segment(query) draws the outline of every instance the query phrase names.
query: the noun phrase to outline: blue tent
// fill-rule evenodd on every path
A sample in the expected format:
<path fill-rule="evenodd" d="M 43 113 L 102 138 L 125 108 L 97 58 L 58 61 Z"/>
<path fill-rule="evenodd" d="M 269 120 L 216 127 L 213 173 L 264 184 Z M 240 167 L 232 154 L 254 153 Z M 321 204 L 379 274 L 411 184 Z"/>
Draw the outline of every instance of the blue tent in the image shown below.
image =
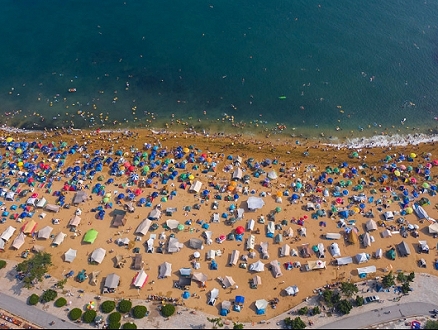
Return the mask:
<path fill-rule="evenodd" d="M 190 297 L 190 293 L 188 291 L 184 291 L 182 295 L 183 299 L 188 299 Z"/>
<path fill-rule="evenodd" d="M 343 211 L 338 212 L 338 215 L 343 218 L 347 218 L 349 216 L 349 212 L 345 210 Z"/>
<path fill-rule="evenodd" d="M 228 310 L 224 309 L 221 309 L 220 314 L 222 316 L 227 316 L 228 314 Z"/>

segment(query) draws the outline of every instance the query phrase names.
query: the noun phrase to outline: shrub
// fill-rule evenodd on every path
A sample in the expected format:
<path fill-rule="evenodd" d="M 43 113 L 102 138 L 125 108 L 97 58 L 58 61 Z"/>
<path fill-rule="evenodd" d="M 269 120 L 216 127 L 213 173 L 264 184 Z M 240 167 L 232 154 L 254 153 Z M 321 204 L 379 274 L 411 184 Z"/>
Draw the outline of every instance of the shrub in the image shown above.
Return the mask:
<path fill-rule="evenodd" d="M 161 310 L 162 316 L 167 317 L 168 317 L 172 316 L 175 312 L 175 306 L 171 304 L 167 304 L 163 306 L 162 306 Z"/>
<path fill-rule="evenodd" d="M 7 263 L 5 260 L 0 260 L 0 269 L 2 269 L 6 267 Z"/>
<path fill-rule="evenodd" d="M 120 301 L 118 305 L 118 311 L 121 313 L 127 313 L 131 310 L 132 306 L 132 302 L 124 299 Z"/>
<path fill-rule="evenodd" d="M 67 304 L 67 300 L 65 298 L 61 297 L 59 298 L 55 301 L 54 305 L 59 308 L 65 306 Z"/>
<path fill-rule="evenodd" d="M 132 309 L 133 317 L 137 319 L 140 319 L 144 317 L 147 312 L 147 308 L 146 307 L 142 305 L 137 305 L 139 306 L 136 306 Z"/>
<path fill-rule="evenodd" d="M 82 319 L 84 323 L 89 323 L 93 322 L 97 314 L 95 310 L 88 310 L 82 315 Z"/>
<path fill-rule="evenodd" d="M 124 323 L 122 327 L 122 329 L 137 329 L 137 325 L 135 323 L 127 322 L 129 323 Z"/>
<path fill-rule="evenodd" d="M 300 317 L 296 317 L 295 319 L 292 319 L 289 317 L 283 320 L 286 326 L 292 329 L 304 329 L 306 328 L 306 324 L 302 321 Z"/>
<path fill-rule="evenodd" d="M 28 304 L 31 305 L 36 305 L 39 301 L 40 299 L 38 295 L 36 294 L 31 294 L 33 295 L 29 296 L 28 300 Z"/>
<path fill-rule="evenodd" d="M 306 315 L 308 312 L 308 308 L 309 307 L 305 306 L 303 307 L 298 310 L 298 314 L 301 315 Z"/>
<path fill-rule="evenodd" d="M 48 302 L 55 300 L 57 296 L 57 292 L 51 289 L 47 289 L 42 295 L 41 298 L 41 302 L 45 303 Z"/>
<path fill-rule="evenodd" d="M 69 316 L 70 320 L 75 321 L 79 319 L 82 315 L 82 310 L 78 308 L 76 308 L 72 309 L 69 313 Z"/>
<path fill-rule="evenodd" d="M 115 323 L 120 322 L 121 318 L 121 314 L 118 312 L 114 312 L 110 314 L 108 318 L 109 323 Z"/>
<path fill-rule="evenodd" d="M 320 306 L 315 306 L 312 310 L 312 314 L 315 315 L 317 315 L 321 313 L 321 311 L 319 307 Z"/>
<path fill-rule="evenodd" d="M 112 312 L 115 308 L 115 302 L 110 300 L 106 300 L 108 301 L 103 302 L 100 306 L 102 312 L 104 313 L 108 313 Z"/>
<path fill-rule="evenodd" d="M 362 306 L 364 303 L 364 298 L 361 296 L 356 296 L 356 300 L 354 301 L 356 301 L 356 305 L 358 306 Z"/>
<path fill-rule="evenodd" d="M 109 323 L 108 328 L 109 329 L 120 329 L 121 323 L 119 322 L 115 322 L 113 323 Z"/>
<path fill-rule="evenodd" d="M 337 306 L 338 311 L 343 314 L 349 314 L 351 310 L 353 307 L 349 300 L 340 300 Z"/>

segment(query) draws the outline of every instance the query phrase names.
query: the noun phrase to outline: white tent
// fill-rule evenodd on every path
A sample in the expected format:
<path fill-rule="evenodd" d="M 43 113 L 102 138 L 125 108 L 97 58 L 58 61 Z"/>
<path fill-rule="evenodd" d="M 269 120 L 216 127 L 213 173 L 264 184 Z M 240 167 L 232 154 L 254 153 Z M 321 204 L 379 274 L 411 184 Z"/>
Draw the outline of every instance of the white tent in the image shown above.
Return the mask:
<path fill-rule="evenodd" d="M 257 275 L 253 277 L 252 280 L 253 285 L 257 286 L 262 284 L 262 281 L 260 276 Z"/>
<path fill-rule="evenodd" d="M 309 271 L 314 270 L 325 269 L 326 267 L 326 262 L 321 260 L 317 260 L 313 261 L 308 261 L 306 267 L 307 270 Z"/>
<path fill-rule="evenodd" d="M 281 270 L 280 266 L 277 260 L 273 260 L 270 264 L 271 266 L 271 270 L 274 277 L 275 278 L 277 278 L 283 275 L 281 271 Z"/>
<path fill-rule="evenodd" d="M 161 216 L 161 210 L 157 209 L 159 208 L 153 208 L 155 209 L 151 210 L 148 216 L 148 219 L 153 220 L 158 220 Z"/>
<path fill-rule="evenodd" d="M 198 273 L 193 273 L 192 276 L 192 280 L 197 281 L 201 283 L 206 282 L 208 280 L 208 276 L 207 275 L 203 273 L 197 272 Z"/>
<path fill-rule="evenodd" d="M 208 304 L 213 306 L 214 305 L 216 301 L 218 296 L 219 296 L 219 290 L 217 288 L 213 288 L 210 292 L 208 303 Z"/>
<path fill-rule="evenodd" d="M 354 257 L 356 262 L 359 264 L 367 262 L 369 259 L 368 255 L 365 253 L 360 253 L 358 254 Z"/>
<path fill-rule="evenodd" d="M 375 273 L 376 271 L 376 266 L 366 266 L 368 267 L 357 268 L 358 274 L 364 274 Z"/>
<path fill-rule="evenodd" d="M 243 172 L 241 168 L 236 168 L 233 173 L 232 175 L 232 179 L 235 180 L 241 180 L 243 176 Z"/>
<path fill-rule="evenodd" d="M 191 184 L 190 189 L 189 187 L 189 192 L 199 193 L 199 190 L 200 192 L 202 186 L 202 182 L 201 182 L 197 180 Z"/>
<path fill-rule="evenodd" d="M 285 289 L 285 290 L 287 294 L 288 295 L 295 296 L 299 291 L 298 287 L 294 285 L 295 286 L 290 286 L 286 288 Z"/>
<path fill-rule="evenodd" d="M 134 287 L 138 288 L 142 288 L 145 283 L 147 280 L 148 276 L 144 270 L 143 269 L 138 272 L 132 284 L 133 284 Z"/>
<path fill-rule="evenodd" d="M 255 222 L 255 220 L 253 219 L 249 219 L 251 220 L 248 220 L 247 226 L 247 230 L 251 231 L 254 230 Z"/>
<path fill-rule="evenodd" d="M 77 255 L 77 250 L 76 250 L 69 248 L 69 249 L 64 255 L 64 261 L 69 263 L 73 262 Z"/>
<path fill-rule="evenodd" d="M 52 242 L 52 245 L 59 246 L 64 240 L 67 235 L 62 232 L 61 232 L 59 233 L 55 236 L 55 237 Z"/>
<path fill-rule="evenodd" d="M 375 255 L 374 255 L 376 259 L 378 259 L 382 258 L 383 254 L 383 251 L 380 247 L 375 253 Z"/>
<path fill-rule="evenodd" d="M 267 226 L 267 237 L 272 237 L 274 235 L 275 231 L 275 225 L 274 221 L 268 221 Z"/>
<path fill-rule="evenodd" d="M 269 245 L 268 242 L 261 242 L 260 245 L 260 250 L 262 254 L 262 258 L 265 259 L 269 259 L 268 245 Z"/>
<path fill-rule="evenodd" d="M 246 243 L 246 249 L 249 250 L 253 250 L 255 245 L 255 237 L 254 235 L 250 235 L 247 240 Z"/>
<path fill-rule="evenodd" d="M 144 219 L 138 226 L 135 232 L 135 234 L 139 234 L 146 235 L 152 223 L 153 222 L 149 219 Z"/>
<path fill-rule="evenodd" d="M 105 280 L 104 287 L 110 289 L 115 289 L 118 287 L 120 280 L 120 276 L 114 273 L 112 273 L 107 276 Z"/>
<path fill-rule="evenodd" d="M 376 223 L 373 219 L 369 219 L 366 223 L 366 227 L 367 231 L 370 231 L 377 230 L 377 228 L 378 228 Z"/>
<path fill-rule="evenodd" d="M 45 204 L 46 206 L 47 201 L 43 196 L 41 199 L 40 198 L 36 204 L 36 207 L 39 208 L 44 208 Z"/>
<path fill-rule="evenodd" d="M 174 237 L 170 237 L 168 242 L 168 246 L 167 250 L 169 254 L 170 253 L 179 252 L 180 250 L 184 245 L 181 243 L 180 243 L 178 239 Z"/>
<path fill-rule="evenodd" d="M 206 255 L 207 260 L 211 260 L 215 259 L 216 254 L 216 250 L 209 250 L 207 253 L 207 257 Z"/>
<path fill-rule="evenodd" d="M 247 205 L 249 210 L 256 210 L 262 208 L 265 204 L 264 200 L 262 198 L 258 197 L 250 196 L 247 201 Z"/>
<path fill-rule="evenodd" d="M 338 244 L 337 243 L 333 243 L 329 246 L 329 250 L 332 256 L 336 258 L 336 257 L 340 257 L 341 255 L 340 249 Z"/>
<path fill-rule="evenodd" d="M 90 257 L 90 261 L 99 264 L 103 261 L 106 254 L 106 250 L 102 248 L 96 248 L 92 253 Z"/>
<path fill-rule="evenodd" d="M 212 231 L 205 231 L 204 230 L 203 235 L 206 241 L 204 242 L 208 245 L 211 245 L 213 242 L 212 237 L 212 233 L 213 235 Z"/>
<path fill-rule="evenodd" d="M 77 215 L 76 215 L 71 219 L 70 220 L 68 225 L 70 226 L 74 226 L 75 227 L 79 226 L 79 225 L 81 221 L 81 217 L 80 217 Z"/>
<path fill-rule="evenodd" d="M 265 270 L 265 266 L 260 260 L 250 265 L 249 268 L 250 271 L 261 272 L 263 272 Z"/>
<path fill-rule="evenodd" d="M 432 234 L 438 234 L 438 223 L 434 223 L 430 225 L 429 224 L 428 230 L 429 228 L 429 233 Z"/>
<path fill-rule="evenodd" d="M 419 243 L 419 248 L 421 252 L 425 253 L 429 253 L 429 247 L 427 243 L 428 242 L 424 240 L 420 240 Z"/>
<path fill-rule="evenodd" d="M 27 205 L 32 206 L 36 206 L 37 199 L 35 198 L 34 198 L 31 197 L 27 199 L 26 204 Z"/>
<path fill-rule="evenodd" d="M 255 301 L 255 306 L 257 310 L 266 310 L 267 307 L 269 303 L 267 300 L 263 299 L 259 299 Z"/>
<path fill-rule="evenodd" d="M 287 237 L 292 238 L 294 236 L 294 232 L 292 228 L 289 227 L 288 229 L 284 231 L 284 236 Z"/>
<path fill-rule="evenodd" d="M 231 276 L 225 276 L 225 277 L 222 282 L 223 285 L 225 289 L 233 286 L 234 284 L 235 286 L 235 282 Z"/>
<path fill-rule="evenodd" d="M 164 264 L 159 265 L 159 278 L 166 278 L 171 276 L 172 272 L 172 264 L 171 264 L 167 262 L 162 263 Z"/>
<path fill-rule="evenodd" d="M 9 227 L 4 231 L 0 237 L 3 240 L 7 242 L 12 236 L 16 230 L 17 229 L 11 226 L 7 226 Z"/>
<path fill-rule="evenodd" d="M 291 250 L 289 245 L 287 244 L 285 244 L 281 247 L 280 252 L 280 257 L 290 256 L 290 250 Z"/>
<path fill-rule="evenodd" d="M 12 247 L 16 249 L 16 250 L 20 249 L 23 244 L 24 244 L 25 240 L 25 234 L 22 232 L 20 232 L 18 236 L 14 239 L 12 243 Z"/>
<path fill-rule="evenodd" d="M 369 233 L 368 232 L 363 235 L 362 242 L 365 248 L 366 247 L 371 246 L 371 237 Z"/>
<path fill-rule="evenodd" d="M 392 237 L 392 234 L 390 230 L 386 229 L 382 232 L 381 231 L 381 235 L 383 238 Z"/>
<path fill-rule="evenodd" d="M 244 215 L 244 209 L 242 208 L 238 208 L 236 212 L 237 214 L 237 220 L 239 220 L 243 219 Z"/>
<path fill-rule="evenodd" d="M 418 204 L 414 203 L 413 208 L 415 213 L 418 217 L 420 219 L 425 219 L 432 222 L 435 222 L 435 220 L 429 216 L 428 215 L 426 211 Z"/>
<path fill-rule="evenodd" d="M 351 264 L 353 262 L 353 258 L 348 256 L 347 257 L 337 258 L 336 259 L 337 264 L 338 266 Z"/>
<path fill-rule="evenodd" d="M 5 241 L 1 239 L 0 240 L 0 250 L 4 250 L 5 245 Z"/>
<path fill-rule="evenodd" d="M 38 231 L 37 238 L 40 239 L 48 239 L 50 237 L 51 233 L 53 230 L 53 228 L 49 226 L 46 226 L 42 228 Z"/>
<path fill-rule="evenodd" d="M 178 220 L 172 219 L 168 219 L 167 221 L 166 219 L 166 224 L 168 228 L 172 230 L 177 228 L 179 224 L 180 224 Z"/>
<path fill-rule="evenodd" d="M 331 240 L 336 240 L 341 238 L 341 234 L 339 233 L 326 233 L 325 235 L 326 239 Z"/>
<path fill-rule="evenodd" d="M 240 251 L 236 250 L 233 250 L 230 257 L 229 266 L 236 265 L 238 261 L 240 255 Z"/>
<path fill-rule="evenodd" d="M 13 201 L 14 199 L 15 193 L 12 191 L 8 191 L 6 194 L 5 199 L 8 201 Z"/>
<path fill-rule="evenodd" d="M 272 180 L 274 180 L 278 178 L 278 176 L 275 170 L 271 170 L 271 171 L 267 173 L 267 177 Z"/>

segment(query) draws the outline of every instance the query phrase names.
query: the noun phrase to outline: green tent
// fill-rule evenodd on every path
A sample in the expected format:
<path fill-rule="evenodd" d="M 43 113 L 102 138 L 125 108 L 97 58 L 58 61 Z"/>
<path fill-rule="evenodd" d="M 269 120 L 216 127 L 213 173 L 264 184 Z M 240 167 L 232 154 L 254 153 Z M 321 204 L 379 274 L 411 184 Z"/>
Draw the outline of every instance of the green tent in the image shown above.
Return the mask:
<path fill-rule="evenodd" d="M 394 248 L 391 249 L 386 252 L 386 257 L 392 260 L 395 260 L 396 258 L 396 253 Z"/>
<path fill-rule="evenodd" d="M 97 237 L 98 233 L 98 231 L 94 229 L 89 229 L 84 236 L 83 241 L 87 243 L 94 243 L 94 242 Z"/>

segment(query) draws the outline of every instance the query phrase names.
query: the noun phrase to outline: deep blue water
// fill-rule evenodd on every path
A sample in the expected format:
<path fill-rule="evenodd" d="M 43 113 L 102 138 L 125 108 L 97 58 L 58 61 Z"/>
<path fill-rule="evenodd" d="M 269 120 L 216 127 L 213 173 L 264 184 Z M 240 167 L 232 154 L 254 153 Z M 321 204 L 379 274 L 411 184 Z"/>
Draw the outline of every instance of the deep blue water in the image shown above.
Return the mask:
<path fill-rule="evenodd" d="M 256 120 L 285 124 L 289 127 L 332 129 L 375 130 L 377 125 L 402 127 L 401 120 L 406 119 L 405 126 L 434 127 L 438 123 L 432 119 L 438 115 L 438 2 L 406 0 L 383 1 L 327 0 L 288 0 L 273 2 L 259 0 L 225 1 L 139 1 L 83 1 L 8 0 L 2 3 L 1 20 L 2 50 L 0 54 L 0 120 L 5 123 L 36 128 L 47 126 L 66 126 L 74 123 L 76 127 L 107 127 L 115 121 L 132 126 L 151 123 L 157 125 L 172 118 L 201 118 L 203 126 L 226 114 L 246 123 Z M 77 88 L 75 93 L 68 93 L 69 88 Z"/>

